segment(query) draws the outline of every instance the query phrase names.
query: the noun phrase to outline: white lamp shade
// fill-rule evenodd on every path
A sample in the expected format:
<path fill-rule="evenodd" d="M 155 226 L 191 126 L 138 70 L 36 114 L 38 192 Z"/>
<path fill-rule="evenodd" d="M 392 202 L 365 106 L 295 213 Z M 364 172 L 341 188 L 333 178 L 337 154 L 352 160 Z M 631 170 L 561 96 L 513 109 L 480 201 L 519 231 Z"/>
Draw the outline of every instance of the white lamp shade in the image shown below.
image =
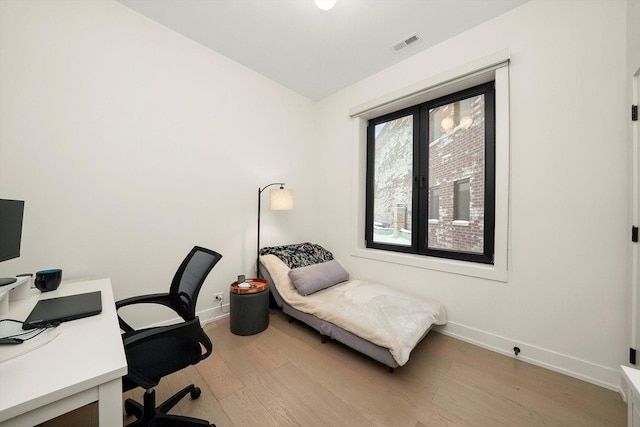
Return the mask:
<path fill-rule="evenodd" d="M 270 210 L 293 210 L 294 206 L 293 190 L 285 189 L 270 189 Z"/>
<path fill-rule="evenodd" d="M 452 130 L 455 126 L 455 124 L 454 120 L 450 117 L 444 117 L 441 122 L 441 126 L 444 130 L 448 132 Z"/>
<path fill-rule="evenodd" d="M 473 124 L 473 121 L 471 117 L 467 116 L 464 116 L 460 121 L 460 126 L 464 129 L 466 130 L 467 129 Z"/>

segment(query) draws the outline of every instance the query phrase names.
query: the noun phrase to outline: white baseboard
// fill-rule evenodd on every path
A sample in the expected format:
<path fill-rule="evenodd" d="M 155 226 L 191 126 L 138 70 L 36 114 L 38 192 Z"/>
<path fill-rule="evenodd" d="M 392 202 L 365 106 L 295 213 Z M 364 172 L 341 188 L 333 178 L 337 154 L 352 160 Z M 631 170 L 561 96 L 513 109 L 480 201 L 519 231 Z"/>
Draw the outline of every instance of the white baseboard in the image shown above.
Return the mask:
<path fill-rule="evenodd" d="M 433 330 L 441 333 L 484 348 L 502 354 L 557 372 L 624 394 L 621 385 L 622 377 L 619 369 L 614 369 L 577 358 L 504 337 L 482 331 L 454 322 L 449 321 L 446 325 L 438 326 Z M 520 354 L 516 357 L 513 350 L 514 346 L 520 347 Z"/>
<path fill-rule="evenodd" d="M 202 326 L 229 316 L 230 309 L 229 304 L 224 305 L 218 305 L 214 307 L 199 311 L 196 314 L 199 318 Z M 146 328 L 165 326 L 178 323 L 183 320 L 179 317 L 175 317 L 170 319 L 146 326 Z"/>
<path fill-rule="evenodd" d="M 216 306 L 199 312 L 197 314 L 200 319 L 203 326 L 209 323 L 219 320 L 228 316 L 230 312 L 230 308 L 229 304 Z"/>

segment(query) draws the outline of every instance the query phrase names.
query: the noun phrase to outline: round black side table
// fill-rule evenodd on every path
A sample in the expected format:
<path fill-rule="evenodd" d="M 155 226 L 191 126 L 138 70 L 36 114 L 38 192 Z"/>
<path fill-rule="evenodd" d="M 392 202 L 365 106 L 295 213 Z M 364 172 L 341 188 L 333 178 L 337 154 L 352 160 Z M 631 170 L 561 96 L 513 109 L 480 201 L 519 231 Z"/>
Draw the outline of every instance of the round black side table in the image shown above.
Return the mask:
<path fill-rule="evenodd" d="M 250 286 L 247 288 L 241 288 L 236 281 L 230 285 L 230 329 L 233 334 L 242 336 L 253 335 L 262 332 L 268 327 L 269 321 L 269 293 L 268 284 L 265 279 L 249 279 L 245 282 Z"/>

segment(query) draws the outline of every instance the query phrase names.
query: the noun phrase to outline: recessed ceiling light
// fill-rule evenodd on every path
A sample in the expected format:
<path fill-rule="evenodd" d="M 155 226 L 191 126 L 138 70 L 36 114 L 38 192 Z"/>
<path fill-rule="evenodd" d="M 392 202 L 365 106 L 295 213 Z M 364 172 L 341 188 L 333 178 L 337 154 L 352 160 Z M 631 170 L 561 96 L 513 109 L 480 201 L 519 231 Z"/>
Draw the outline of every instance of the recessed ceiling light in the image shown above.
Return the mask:
<path fill-rule="evenodd" d="M 322 10 L 329 10 L 335 5 L 336 1 L 337 0 L 314 0 L 317 7 L 321 9 Z"/>

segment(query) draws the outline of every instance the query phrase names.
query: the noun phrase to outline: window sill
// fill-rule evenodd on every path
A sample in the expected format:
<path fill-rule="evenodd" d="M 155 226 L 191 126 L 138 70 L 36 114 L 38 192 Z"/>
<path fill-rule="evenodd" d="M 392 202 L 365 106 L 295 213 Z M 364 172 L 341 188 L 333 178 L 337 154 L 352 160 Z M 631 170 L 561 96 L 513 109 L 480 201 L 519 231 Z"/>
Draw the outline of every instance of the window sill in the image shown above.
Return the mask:
<path fill-rule="evenodd" d="M 470 221 L 466 220 L 454 220 L 452 223 L 453 227 L 454 226 L 468 227 L 470 225 Z"/>
<path fill-rule="evenodd" d="M 386 262 L 419 268 L 444 272 L 501 282 L 508 282 L 508 272 L 506 268 L 498 263 L 494 265 L 489 265 L 427 256 L 386 251 L 377 249 L 360 248 L 356 248 L 351 250 L 351 255 L 355 257 Z"/>
<path fill-rule="evenodd" d="M 428 224 L 439 224 L 439 220 L 437 219 L 428 219 Z"/>

